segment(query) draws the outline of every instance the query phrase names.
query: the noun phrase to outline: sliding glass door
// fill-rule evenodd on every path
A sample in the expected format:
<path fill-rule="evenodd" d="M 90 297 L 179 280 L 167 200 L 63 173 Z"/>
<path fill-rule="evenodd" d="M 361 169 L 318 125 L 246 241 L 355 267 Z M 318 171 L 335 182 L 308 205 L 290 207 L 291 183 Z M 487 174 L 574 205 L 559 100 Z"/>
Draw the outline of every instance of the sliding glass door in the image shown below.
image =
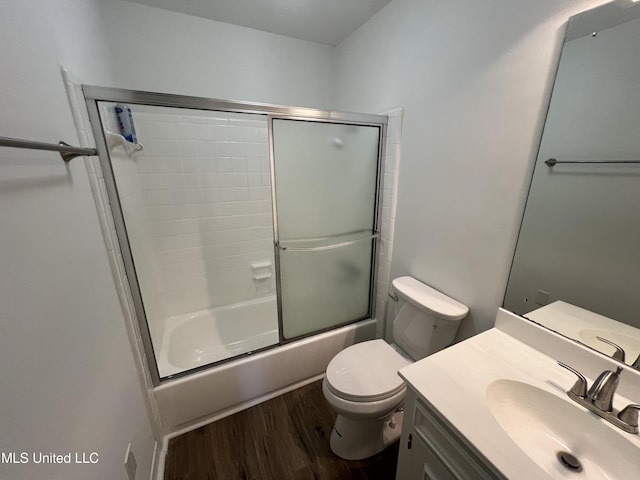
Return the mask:
<path fill-rule="evenodd" d="M 380 126 L 360 125 L 276 118 L 271 119 L 277 231 L 276 247 L 279 259 L 280 307 L 281 334 L 284 341 L 296 338 L 368 317 L 371 313 L 374 258 L 377 234 L 375 230 L 379 173 Z"/>
<path fill-rule="evenodd" d="M 126 245 L 130 250 L 134 275 L 144 307 L 144 314 L 160 378 L 170 377 L 188 370 L 223 361 L 277 344 L 279 339 L 274 275 L 274 257 L 267 115 L 135 104 L 128 102 L 140 144 L 131 143 L 118 133 L 117 102 L 99 102 L 100 122 L 108 147 L 107 174 L 112 173 L 114 201 L 119 203 L 126 232 Z"/>
<path fill-rule="evenodd" d="M 126 306 L 135 314 L 154 385 L 243 356 L 248 356 L 299 338 L 372 317 L 379 218 L 383 141 L 387 118 L 383 116 L 239 102 L 86 86 L 82 87 L 99 155 L 106 193 L 99 208 L 110 210 L 122 260 L 117 269 L 118 280 L 127 283 L 131 294 Z M 121 134 L 126 122 L 118 115 L 129 110 L 128 125 L 135 126 L 137 140 Z"/>

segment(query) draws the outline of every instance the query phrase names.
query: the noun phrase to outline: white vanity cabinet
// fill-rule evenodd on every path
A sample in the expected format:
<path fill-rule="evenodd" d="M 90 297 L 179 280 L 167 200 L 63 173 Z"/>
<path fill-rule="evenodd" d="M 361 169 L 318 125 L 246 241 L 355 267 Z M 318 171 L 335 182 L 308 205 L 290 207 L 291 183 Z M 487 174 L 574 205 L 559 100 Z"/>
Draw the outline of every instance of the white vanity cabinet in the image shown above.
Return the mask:
<path fill-rule="evenodd" d="M 640 470 L 640 436 L 628 434 L 599 419 L 567 397 L 566 392 L 575 381 L 575 375 L 560 367 L 556 360 L 581 367 L 590 383 L 602 371 L 616 369 L 619 363 L 506 311 L 500 309 L 495 327 L 400 369 L 398 373 L 406 383 L 407 389 L 396 480 L 440 480 L 512 479 L 605 478 L 638 479 Z M 614 399 L 620 407 L 640 401 L 640 377 L 638 371 L 626 366 Z M 574 450 L 583 468 L 578 474 L 559 452 L 571 454 Z"/>
<path fill-rule="evenodd" d="M 408 388 L 405 403 L 405 410 L 400 443 L 396 480 L 468 480 L 501 479 L 505 478 L 487 461 L 460 439 L 457 432 L 447 425 L 445 421 L 424 402 L 420 399 L 412 388 Z"/>

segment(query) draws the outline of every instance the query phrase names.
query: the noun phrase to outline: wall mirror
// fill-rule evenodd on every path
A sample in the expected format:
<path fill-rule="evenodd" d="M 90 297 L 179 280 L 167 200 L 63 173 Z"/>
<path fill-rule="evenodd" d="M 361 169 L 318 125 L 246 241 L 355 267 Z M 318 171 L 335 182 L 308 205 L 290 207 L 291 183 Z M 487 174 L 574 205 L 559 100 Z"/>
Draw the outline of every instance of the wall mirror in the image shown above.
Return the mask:
<path fill-rule="evenodd" d="M 570 19 L 543 133 L 504 301 L 505 308 L 621 361 L 640 369 L 640 4 L 629 0 L 619 0 L 578 15 Z"/>

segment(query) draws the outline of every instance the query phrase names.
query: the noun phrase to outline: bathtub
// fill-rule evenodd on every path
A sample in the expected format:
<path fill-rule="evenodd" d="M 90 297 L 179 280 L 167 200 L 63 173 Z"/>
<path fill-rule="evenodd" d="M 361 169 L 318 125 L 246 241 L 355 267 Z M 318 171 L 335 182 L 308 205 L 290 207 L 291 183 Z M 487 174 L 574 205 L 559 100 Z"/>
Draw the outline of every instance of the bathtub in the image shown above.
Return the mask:
<path fill-rule="evenodd" d="M 329 362 L 338 352 L 355 343 L 376 338 L 376 319 L 369 319 L 259 352 L 182 377 L 167 380 L 154 389 L 164 433 L 171 436 L 185 432 L 239 411 L 320 378 L 324 373 Z"/>
<path fill-rule="evenodd" d="M 212 308 L 168 318 L 165 323 L 164 333 L 157 361 L 160 377 L 167 377 L 194 368 L 213 363 L 276 344 L 279 342 L 276 295 L 227 306 Z"/>

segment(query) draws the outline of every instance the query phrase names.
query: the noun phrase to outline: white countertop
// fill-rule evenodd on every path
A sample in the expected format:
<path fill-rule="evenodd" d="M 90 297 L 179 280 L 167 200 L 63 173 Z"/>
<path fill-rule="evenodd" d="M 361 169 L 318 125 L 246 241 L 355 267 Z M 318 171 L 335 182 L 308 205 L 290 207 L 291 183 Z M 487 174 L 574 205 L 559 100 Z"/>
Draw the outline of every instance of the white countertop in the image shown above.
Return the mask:
<path fill-rule="evenodd" d="M 509 479 L 577 478 L 576 473 L 558 470 L 558 476 L 551 476 L 526 455 L 511 439 L 494 418 L 485 401 L 487 387 L 496 379 L 509 379 L 527 383 L 553 394 L 578 408 L 584 409 L 568 398 L 566 392 L 575 382 L 576 376 L 557 365 L 556 361 L 498 329 L 494 328 L 401 369 L 399 373 L 417 392 L 420 397 L 435 408 L 479 451 L 499 470 Z M 617 394 L 614 398 L 614 407 L 620 409 L 632 402 Z M 640 436 L 623 433 L 626 438 L 640 448 Z M 572 365 L 579 370 L 580 365 Z M 587 378 L 590 385 L 593 379 Z M 585 415 L 591 414 L 585 410 Z"/>

